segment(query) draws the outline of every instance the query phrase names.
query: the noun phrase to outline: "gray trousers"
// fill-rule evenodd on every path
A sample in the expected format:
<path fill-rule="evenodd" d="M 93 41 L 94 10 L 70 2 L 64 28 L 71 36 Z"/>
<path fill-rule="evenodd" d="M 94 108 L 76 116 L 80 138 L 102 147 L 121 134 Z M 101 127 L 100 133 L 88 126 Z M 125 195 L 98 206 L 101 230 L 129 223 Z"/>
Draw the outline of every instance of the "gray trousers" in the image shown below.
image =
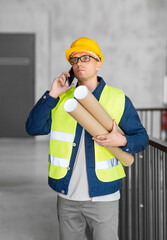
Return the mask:
<path fill-rule="evenodd" d="M 75 201 L 69 200 L 59 197 L 58 196 L 57 204 L 57 208 L 59 224 L 60 240 L 85 240 L 85 232 L 86 226 L 88 226 L 92 235 L 91 240 L 118 240 L 118 217 L 119 201 L 102 202 L 82 201 Z"/>

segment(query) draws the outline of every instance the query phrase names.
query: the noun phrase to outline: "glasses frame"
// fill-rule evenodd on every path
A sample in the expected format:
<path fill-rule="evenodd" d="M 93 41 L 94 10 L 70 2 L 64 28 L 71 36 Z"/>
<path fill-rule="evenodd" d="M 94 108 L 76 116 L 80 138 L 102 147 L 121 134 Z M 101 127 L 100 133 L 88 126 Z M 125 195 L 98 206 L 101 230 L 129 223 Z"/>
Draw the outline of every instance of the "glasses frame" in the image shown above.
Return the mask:
<path fill-rule="evenodd" d="M 96 61 L 100 61 L 100 60 L 90 55 L 83 55 L 80 57 L 76 57 L 72 58 L 69 60 L 71 65 L 73 65 L 77 64 L 79 60 L 82 62 L 90 62 L 90 58 L 92 58 L 96 60 Z M 90 57 L 89 58 L 89 61 L 83 61 L 82 58 L 86 56 Z M 77 62 L 75 63 L 71 62 L 72 59 L 77 59 Z"/>

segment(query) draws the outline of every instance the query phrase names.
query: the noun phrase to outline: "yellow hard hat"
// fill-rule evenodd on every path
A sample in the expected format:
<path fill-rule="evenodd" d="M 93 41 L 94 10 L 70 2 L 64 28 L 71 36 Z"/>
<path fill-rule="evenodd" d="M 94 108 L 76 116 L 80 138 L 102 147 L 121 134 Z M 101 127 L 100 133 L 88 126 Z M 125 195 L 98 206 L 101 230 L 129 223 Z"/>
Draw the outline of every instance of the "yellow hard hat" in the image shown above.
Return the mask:
<path fill-rule="evenodd" d="M 97 43 L 93 40 L 86 37 L 80 37 L 80 38 L 74 41 L 69 49 L 66 50 L 66 57 L 68 61 L 69 62 L 71 54 L 75 52 L 83 52 L 81 51 L 91 52 L 95 54 L 99 57 L 100 57 L 101 61 L 101 64 L 103 64 L 103 54 L 102 54 L 100 49 Z"/>

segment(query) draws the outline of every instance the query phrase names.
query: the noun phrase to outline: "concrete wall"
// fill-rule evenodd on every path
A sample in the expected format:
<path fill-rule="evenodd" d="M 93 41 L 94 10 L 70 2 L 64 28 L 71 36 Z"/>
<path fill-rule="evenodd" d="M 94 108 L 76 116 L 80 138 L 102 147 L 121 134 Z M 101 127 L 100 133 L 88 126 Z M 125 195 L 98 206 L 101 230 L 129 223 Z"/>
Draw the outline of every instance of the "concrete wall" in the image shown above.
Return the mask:
<path fill-rule="evenodd" d="M 59 75 L 62 71 L 67 71 L 70 67 L 65 58 L 65 50 L 71 45 L 72 41 L 81 36 L 86 36 L 92 38 L 98 42 L 104 55 L 104 63 L 102 68 L 99 73 L 108 84 L 122 89 L 132 100 L 136 107 L 149 107 L 162 106 L 163 81 L 167 64 L 166 60 L 167 50 L 167 27 L 165 23 L 167 22 L 167 0 L 107 0 L 103 1 L 99 0 L 19 0 L 0 0 L 0 33 L 7 32 L 34 32 L 36 35 L 36 80 L 35 91 L 37 100 L 45 90 L 50 88 L 51 83 L 54 77 Z"/>

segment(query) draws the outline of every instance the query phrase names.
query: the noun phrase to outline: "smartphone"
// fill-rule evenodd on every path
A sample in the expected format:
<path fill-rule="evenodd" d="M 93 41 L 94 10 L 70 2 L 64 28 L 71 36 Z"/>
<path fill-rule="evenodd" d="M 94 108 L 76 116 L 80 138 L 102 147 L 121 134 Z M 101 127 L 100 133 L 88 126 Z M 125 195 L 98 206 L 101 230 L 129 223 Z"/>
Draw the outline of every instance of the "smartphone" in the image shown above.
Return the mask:
<path fill-rule="evenodd" d="M 70 77 L 67 78 L 68 85 L 70 86 L 73 81 L 75 76 L 73 70 L 73 68 L 71 68 L 69 72 L 70 76 Z"/>

